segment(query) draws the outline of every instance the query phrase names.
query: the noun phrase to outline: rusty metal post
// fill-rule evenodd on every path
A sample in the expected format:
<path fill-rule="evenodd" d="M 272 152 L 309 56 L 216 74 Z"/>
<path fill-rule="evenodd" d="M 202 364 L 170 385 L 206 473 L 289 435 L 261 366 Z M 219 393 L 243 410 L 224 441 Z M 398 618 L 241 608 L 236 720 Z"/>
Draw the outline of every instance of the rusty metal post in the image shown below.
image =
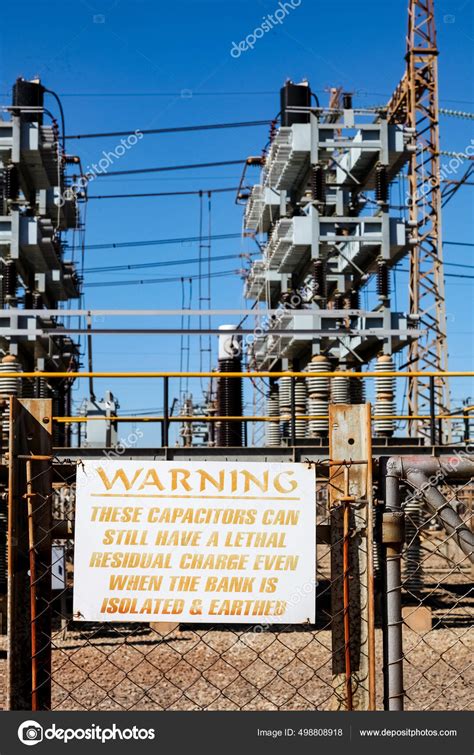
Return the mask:
<path fill-rule="evenodd" d="M 366 469 L 367 479 L 366 485 L 367 495 L 367 527 L 366 534 L 368 559 L 367 564 L 368 615 L 368 652 L 369 674 L 368 680 L 369 696 L 369 710 L 376 710 L 376 695 L 375 620 L 375 596 L 374 553 L 374 506 L 373 483 L 373 465 L 371 444 L 372 432 L 372 426 L 371 415 L 372 411 L 370 402 L 367 405 L 367 422 L 366 427 L 367 435 L 370 440 L 370 445 Z"/>
<path fill-rule="evenodd" d="M 52 401 L 44 399 L 20 399 L 12 398 L 10 402 L 8 518 L 8 633 L 7 710 L 46 710 L 51 708 L 51 533 L 52 523 L 51 500 L 52 485 L 51 472 L 51 451 Z"/>
<path fill-rule="evenodd" d="M 368 541 L 368 502 L 371 495 L 371 464 L 369 477 L 369 461 L 371 454 L 370 405 L 340 405 L 329 406 L 330 481 L 331 531 L 331 588 L 334 709 L 368 710 L 374 703 L 374 691 L 370 689 L 373 673 L 370 668 L 374 661 L 371 655 L 372 642 L 369 636 L 371 630 L 369 603 L 373 594 L 369 587 L 369 560 L 373 558 Z M 347 685 L 347 673 L 350 668 L 351 689 L 350 694 Z M 350 656 L 347 659 L 346 648 L 349 638 Z"/>

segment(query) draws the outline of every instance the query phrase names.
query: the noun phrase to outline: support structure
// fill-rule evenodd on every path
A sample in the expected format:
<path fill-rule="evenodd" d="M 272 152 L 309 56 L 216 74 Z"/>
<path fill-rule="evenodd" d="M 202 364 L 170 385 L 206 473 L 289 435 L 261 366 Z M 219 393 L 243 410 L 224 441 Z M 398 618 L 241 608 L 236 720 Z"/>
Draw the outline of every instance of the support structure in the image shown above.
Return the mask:
<path fill-rule="evenodd" d="M 441 231 L 441 203 L 437 47 L 433 0 L 409 0 L 406 72 L 388 104 L 389 122 L 408 125 L 416 135 L 416 149 L 411 158 L 409 172 L 409 197 L 410 221 L 414 234 L 409 266 L 409 284 L 410 314 L 418 319 L 422 335 L 410 343 L 409 362 L 413 370 L 448 370 L 446 309 Z M 408 403 L 410 415 L 418 415 L 429 408 L 429 380 L 424 378 L 411 377 L 408 388 Z M 435 411 L 440 414 L 448 414 L 450 409 L 448 378 L 438 377 L 435 384 Z M 412 421 L 409 434 L 429 437 L 429 424 Z M 445 440 L 449 441 L 449 431 L 447 427 Z"/>
<path fill-rule="evenodd" d="M 329 489 L 331 512 L 331 585 L 334 705 L 335 709 L 368 710 L 375 708 L 375 669 L 373 608 L 372 539 L 368 532 L 372 519 L 369 508 L 372 504 L 372 452 L 370 434 L 367 430 L 370 420 L 370 404 L 360 405 L 338 404 L 329 407 L 329 433 L 331 468 Z"/>

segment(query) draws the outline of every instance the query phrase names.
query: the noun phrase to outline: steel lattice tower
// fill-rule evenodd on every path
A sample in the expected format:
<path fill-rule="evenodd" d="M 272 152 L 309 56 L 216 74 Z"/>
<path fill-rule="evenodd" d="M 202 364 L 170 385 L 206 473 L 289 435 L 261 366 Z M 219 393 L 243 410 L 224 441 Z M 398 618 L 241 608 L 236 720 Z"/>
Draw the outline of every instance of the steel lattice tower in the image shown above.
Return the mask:
<path fill-rule="evenodd" d="M 414 231 L 414 245 L 410 255 L 410 277 L 409 284 L 410 314 L 419 316 L 419 328 L 426 332 L 411 344 L 409 356 L 410 369 L 414 371 L 444 371 L 448 369 L 447 335 L 441 225 L 441 190 L 440 186 L 437 47 L 433 0 L 409 0 L 406 72 L 389 103 L 389 116 L 392 122 L 406 123 L 416 131 L 417 148 L 412 157 L 409 171 L 410 217 Z M 430 395 L 430 378 L 414 377 L 409 380 L 408 393 L 409 414 L 428 414 Z M 450 402 L 447 378 L 435 378 L 435 410 L 437 414 L 448 414 Z M 427 424 L 413 421 L 410 426 L 410 435 L 428 435 Z"/>

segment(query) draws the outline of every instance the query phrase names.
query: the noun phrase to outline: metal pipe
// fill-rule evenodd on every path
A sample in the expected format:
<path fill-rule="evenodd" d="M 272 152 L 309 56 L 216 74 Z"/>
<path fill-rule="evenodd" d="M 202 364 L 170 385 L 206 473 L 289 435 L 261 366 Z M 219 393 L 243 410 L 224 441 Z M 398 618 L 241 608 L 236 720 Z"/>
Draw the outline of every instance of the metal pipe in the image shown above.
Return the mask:
<path fill-rule="evenodd" d="M 474 562 L 474 535 L 440 492 L 435 486 L 447 479 L 469 479 L 474 476 L 474 457 L 467 455 L 463 450 L 458 453 L 436 457 L 425 457 L 419 458 L 415 456 L 399 457 L 392 457 L 388 462 L 392 473 L 400 479 L 407 479 L 418 490 L 425 500 L 432 513 L 436 515 L 447 532 L 470 560 Z"/>
<path fill-rule="evenodd" d="M 250 371 L 246 372 L 236 371 L 225 373 L 208 371 L 200 372 L 165 371 L 149 372 L 99 372 L 77 371 L 55 372 L 42 371 L 22 372 L 13 371 L 1 373 L 3 378 L 68 378 L 72 379 L 93 377 L 98 378 L 160 378 L 164 377 L 177 378 L 216 378 L 220 377 L 233 378 L 272 378 L 291 377 L 308 378 L 308 371 Z M 414 371 L 395 371 L 383 373 L 385 377 L 398 377 L 402 378 L 423 377 L 474 377 L 474 371 L 434 371 L 430 372 Z M 369 378 L 380 377 L 380 373 L 372 371 L 358 372 L 325 371 L 318 373 L 318 377 L 328 377 Z M 304 331 L 312 333 L 315 331 Z"/>
<path fill-rule="evenodd" d="M 89 396 L 91 402 L 95 402 L 96 399 L 94 391 L 93 382 L 93 367 L 92 334 L 92 326 L 90 313 L 87 318 L 87 328 L 88 332 L 87 339 L 88 363 L 89 379 Z"/>
<path fill-rule="evenodd" d="M 190 422 L 232 420 L 247 422 L 249 421 L 276 422 L 280 421 L 285 418 L 278 416 L 251 415 L 239 416 L 194 415 L 181 415 L 177 416 L 169 416 L 169 422 L 181 422 L 188 421 Z M 53 416 L 53 421 L 61 423 L 75 423 L 95 421 L 109 421 L 111 417 L 103 416 Z M 132 422 L 162 422 L 164 418 L 163 415 L 126 416 L 117 416 L 113 415 L 113 421 Z M 398 420 L 406 419 L 415 420 L 423 420 L 429 418 L 429 415 L 377 415 L 378 419 L 388 418 Z M 294 419 L 301 420 L 328 419 L 328 415 L 311 415 L 296 414 Z M 451 420 L 456 420 L 463 419 L 465 415 L 460 416 L 454 415 L 450 415 L 442 417 Z"/>
<path fill-rule="evenodd" d="M 412 470 L 407 473 L 407 479 L 411 484 L 415 486 L 417 493 L 424 498 L 429 509 L 439 519 L 445 530 L 448 534 L 470 560 L 474 564 L 474 534 L 456 512 L 435 485 L 442 481 L 437 478 L 433 482 L 425 473 L 418 471 Z"/>
<path fill-rule="evenodd" d="M 431 445 L 436 445 L 436 423 L 435 394 L 435 386 L 434 377 L 431 376 L 429 379 L 429 393 L 430 415 L 430 439 Z"/>
<path fill-rule="evenodd" d="M 168 447 L 169 443 L 169 379 L 166 375 L 163 378 L 163 411 L 164 413 L 162 425 L 162 446 Z"/>
<path fill-rule="evenodd" d="M 402 711 L 404 706 L 403 667 L 402 624 L 401 601 L 401 550 L 402 544 L 399 537 L 393 534 L 386 543 L 385 576 L 386 641 L 385 674 L 385 708 L 391 711 Z M 386 512 L 390 515 L 395 515 L 395 521 L 402 518 L 399 491 L 399 478 L 390 467 L 390 459 L 386 468 L 385 490 L 385 500 Z"/>
<path fill-rule="evenodd" d="M 295 393 L 296 385 L 295 379 L 292 376 L 290 386 L 290 429 L 291 443 L 294 447 L 296 444 L 296 391 Z"/>

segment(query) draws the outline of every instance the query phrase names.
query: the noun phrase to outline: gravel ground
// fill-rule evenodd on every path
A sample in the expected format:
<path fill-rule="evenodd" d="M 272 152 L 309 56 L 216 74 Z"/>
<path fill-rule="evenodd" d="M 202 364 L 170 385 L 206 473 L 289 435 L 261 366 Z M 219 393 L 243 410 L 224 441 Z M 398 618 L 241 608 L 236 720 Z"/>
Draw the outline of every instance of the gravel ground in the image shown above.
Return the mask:
<path fill-rule="evenodd" d="M 331 705 L 330 631 L 251 632 L 212 630 L 183 630 L 179 628 L 163 636 L 148 629 L 118 637 L 117 630 L 85 639 L 84 634 L 69 632 L 65 640 L 56 640 L 53 655 L 53 708 L 60 710 L 154 710 L 166 708 L 181 710 L 201 708 L 216 710 L 329 709 Z M 438 629 L 422 635 L 404 628 L 406 706 L 408 710 L 474 708 L 474 677 L 469 668 L 474 647 L 474 630 L 464 627 Z M 0 650 L 0 705 L 4 705 L 5 658 Z M 377 670 L 381 669 L 381 630 L 376 630 Z M 382 707 L 382 679 L 378 672 L 378 707 Z"/>

